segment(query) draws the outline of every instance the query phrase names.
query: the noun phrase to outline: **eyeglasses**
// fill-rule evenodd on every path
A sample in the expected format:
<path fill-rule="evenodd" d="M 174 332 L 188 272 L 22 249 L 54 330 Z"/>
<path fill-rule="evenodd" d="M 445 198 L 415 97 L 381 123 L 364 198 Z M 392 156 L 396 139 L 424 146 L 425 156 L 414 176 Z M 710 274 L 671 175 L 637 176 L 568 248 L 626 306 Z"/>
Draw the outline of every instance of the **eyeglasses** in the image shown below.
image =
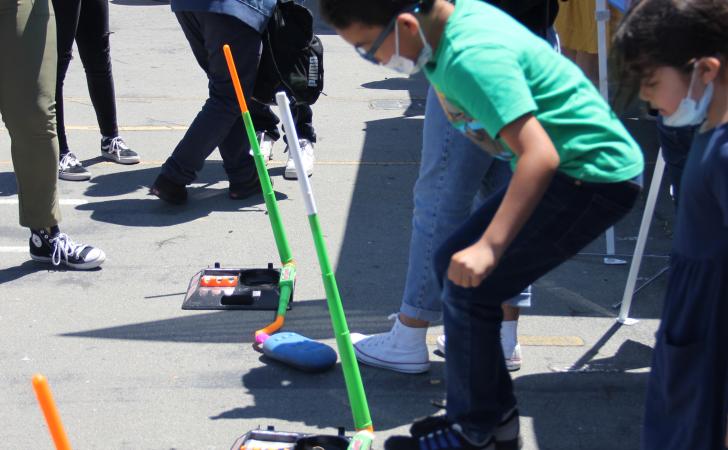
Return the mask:
<path fill-rule="evenodd" d="M 393 30 L 397 19 L 400 14 L 411 12 L 414 13 L 419 12 L 420 7 L 419 3 L 416 4 L 404 9 L 395 15 L 369 48 L 369 50 L 365 50 L 361 45 L 354 48 L 360 56 L 371 63 L 380 64 L 380 63 L 375 57 L 375 55 L 383 43 L 384 41 Z"/>

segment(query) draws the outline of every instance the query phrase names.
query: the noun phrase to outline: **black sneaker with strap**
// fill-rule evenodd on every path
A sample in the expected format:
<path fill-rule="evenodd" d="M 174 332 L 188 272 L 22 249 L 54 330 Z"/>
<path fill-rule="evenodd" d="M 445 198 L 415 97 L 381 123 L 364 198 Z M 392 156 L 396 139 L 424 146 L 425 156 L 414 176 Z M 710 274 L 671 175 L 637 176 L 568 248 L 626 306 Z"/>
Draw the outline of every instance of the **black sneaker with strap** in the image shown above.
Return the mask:
<path fill-rule="evenodd" d="M 439 427 L 431 428 L 427 433 L 422 435 L 402 436 L 393 436 L 386 440 L 384 446 L 385 450 L 452 450 L 456 449 L 461 450 L 496 450 L 495 439 L 491 437 L 483 443 L 478 444 L 471 441 L 463 432 L 461 427 L 457 424 L 448 423 L 444 420 Z"/>
<path fill-rule="evenodd" d="M 57 227 L 52 227 L 51 231 L 43 229 L 35 230 L 31 228 L 31 236 L 29 241 L 30 255 L 33 260 L 41 262 L 51 263 L 55 266 L 65 265 L 74 269 L 78 269 L 87 270 L 99 267 L 105 260 L 105 253 L 101 250 L 92 246 L 76 243 L 71 240 L 65 233 L 61 233 Z"/>

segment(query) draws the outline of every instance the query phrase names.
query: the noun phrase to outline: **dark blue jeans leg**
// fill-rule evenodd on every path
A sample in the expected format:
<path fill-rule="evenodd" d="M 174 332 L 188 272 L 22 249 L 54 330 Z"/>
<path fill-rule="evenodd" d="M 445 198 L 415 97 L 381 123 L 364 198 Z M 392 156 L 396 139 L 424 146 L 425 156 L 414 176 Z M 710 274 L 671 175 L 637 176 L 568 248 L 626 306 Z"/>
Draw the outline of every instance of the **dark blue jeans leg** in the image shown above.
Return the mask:
<path fill-rule="evenodd" d="M 636 183 L 628 182 L 606 184 L 582 183 L 558 173 L 551 182 L 544 196 L 523 228 L 503 255 L 497 267 L 477 288 L 465 289 L 457 286 L 447 280 L 446 273 L 452 255 L 477 241 L 488 227 L 505 194 L 505 188 L 492 195 L 438 251 L 436 257 L 436 268 L 444 284 L 443 298 L 445 331 L 448 338 L 446 342 L 447 392 L 448 417 L 463 426 L 466 433 L 475 440 L 482 441 L 490 435 L 504 413 L 515 405 L 511 380 L 505 365 L 499 340 L 499 332 L 502 319 L 501 304 L 568 259 L 624 216 L 633 206 L 641 189 Z"/>
<path fill-rule="evenodd" d="M 240 125 L 240 111 L 222 49 L 223 43 L 230 45 L 244 92 L 249 102 L 248 93 L 252 93 L 261 50 L 261 34 L 234 17 L 222 14 L 199 12 L 177 12 L 176 16 L 199 64 L 207 74 L 209 95 L 208 99 L 171 155 L 162 166 L 162 174 L 178 184 L 190 184 L 202 168 L 205 160 L 218 146 L 223 145 L 221 153 L 226 171 L 229 167 L 235 173 L 243 173 L 242 168 L 250 167 L 249 173 L 254 173 L 254 162 L 249 153 L 249 144 Z M 227 144 L 239 146 L 239 150 L 227 148 Z"/>

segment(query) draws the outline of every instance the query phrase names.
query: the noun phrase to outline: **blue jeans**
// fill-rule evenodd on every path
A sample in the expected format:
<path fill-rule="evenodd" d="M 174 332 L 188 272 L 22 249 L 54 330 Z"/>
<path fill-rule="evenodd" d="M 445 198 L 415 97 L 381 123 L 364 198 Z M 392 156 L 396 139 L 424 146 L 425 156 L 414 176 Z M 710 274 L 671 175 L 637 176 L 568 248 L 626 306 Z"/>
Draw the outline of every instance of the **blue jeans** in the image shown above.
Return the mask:
<path fill-rule="evenodd" d="M 478 190 L 504 186 L 510 178 L 511 171 L 507 163 L 492 158 L 449 124 L 432 87 L 427 96 L 420 171 L 414 190 L 414 209 L 408 268 L 403 299 L 400 312 L 410 317 L 430 322 L 439 320 L 442 311 L 440 283 L 436 277 L 433 264 L 435 251 L 471 214 Z M 510 304 L 514 306 L 530 307 L 530 289 L 515 297 Z"/>
<path fill-rule="evenodd" d="M 501 258 L 497 267 L 478 287 L 467 289 L 456 286 L 445 277 L 453 254 L 473 244 L 482 236 L 500 205 L 506 190 L 505 186 L 488 199 L 437 251 L 435 264 L 439 277 L 443 282 L 443 299 L 447 362 L 446 366 L 447 388 L 447 413 L 449 419 L 460 424 L 468 436 L 477 441 L 487 439 L 503 415 L 516 405 L 510 376 L 506 368 L 500 342 L 500 332 L 502 317 L 501 304 L 520 292 L 527 286 L 571 257 L 624 216 L 632 208 L 642 188 L 633 181 L 607 184 L 580 182 L 558 172 L 531 216 Z"/>

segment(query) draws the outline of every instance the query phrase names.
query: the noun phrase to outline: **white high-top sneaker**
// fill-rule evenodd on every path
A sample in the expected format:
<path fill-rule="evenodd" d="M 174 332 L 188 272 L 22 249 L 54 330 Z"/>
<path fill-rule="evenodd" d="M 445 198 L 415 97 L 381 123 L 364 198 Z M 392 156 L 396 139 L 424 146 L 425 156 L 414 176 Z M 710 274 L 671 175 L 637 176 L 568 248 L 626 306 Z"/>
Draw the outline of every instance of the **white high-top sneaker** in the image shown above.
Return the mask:
<path fill-rule="evenodd" d="M 399 372 L 414 374 L 428 371 L 430 366 L 426 341 L 427 328 L 414 328 L 403 325 L 397 316 L 394 326 L 389 332 L 370 336 L 352 332 L 351 337 L 357 359 L 362 363 Z"/>
<path fill-rule="evenodd" d="M 301 152 L 301 159 L 306 175 L 310 177 L 313 172 L 314 164 L 315 160 L 313 143 L 306 139 L 299 139 L 299 141 Z M 287 145 L 285 152 L 288 152 L 289 156 L 284 172 L 284 178 L 287 179 L 294 180 L 298 178 L 297 170 L 293 159 L 290 153 L 289 147 Z"/>

